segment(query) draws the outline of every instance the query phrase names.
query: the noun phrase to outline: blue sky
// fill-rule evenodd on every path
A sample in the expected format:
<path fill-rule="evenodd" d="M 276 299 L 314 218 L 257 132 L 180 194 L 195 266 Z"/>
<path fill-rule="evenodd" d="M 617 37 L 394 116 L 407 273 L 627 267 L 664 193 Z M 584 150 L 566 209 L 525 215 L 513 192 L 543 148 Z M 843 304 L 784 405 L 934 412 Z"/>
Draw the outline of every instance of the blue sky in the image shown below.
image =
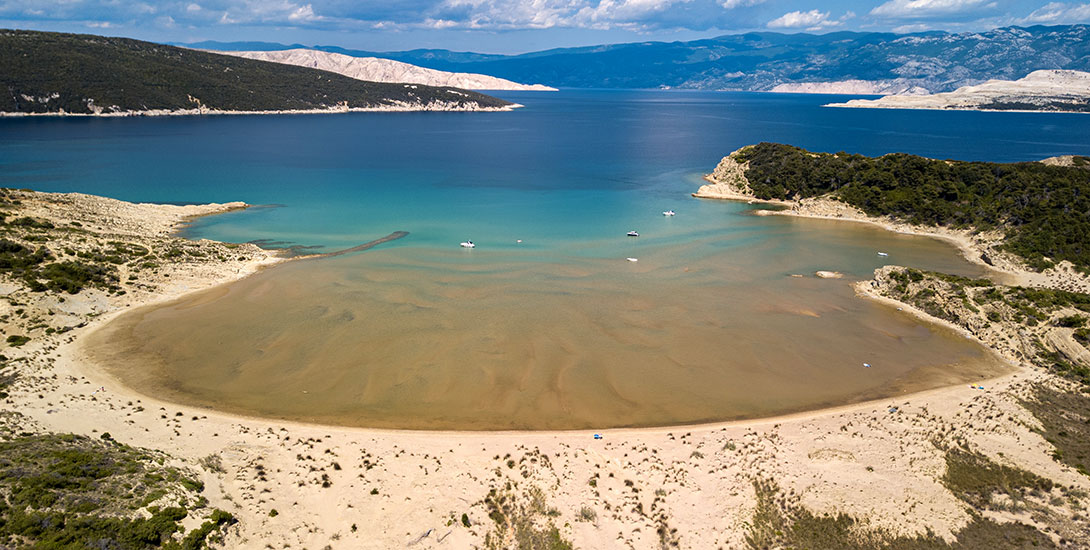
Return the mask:
<path fill-rule="evenodd" d="M 439 48 L 501 53 L 517 53 L 557 47 L 654 40 L 686 40 L 754 30 L 789 32 L 827 32 L 843 30 L 911 32 L 925 30 L 972 31 L 1010 25 L 1090 23 L 1090 1 L 1058 2 L 1043 0 L 705 0 L 177 0 L 0 0 L 0 27 L 118 35 L 163 42 L 255 40 L 289 43 L 321 44 L 382 51 L 419 48 Z"/>

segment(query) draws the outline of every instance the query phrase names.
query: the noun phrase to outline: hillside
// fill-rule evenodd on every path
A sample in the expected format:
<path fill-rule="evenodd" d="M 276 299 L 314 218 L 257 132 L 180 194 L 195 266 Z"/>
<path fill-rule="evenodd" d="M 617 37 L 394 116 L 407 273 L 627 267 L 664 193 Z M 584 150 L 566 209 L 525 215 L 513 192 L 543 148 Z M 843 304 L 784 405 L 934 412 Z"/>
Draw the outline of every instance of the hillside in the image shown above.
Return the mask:
<path fill-rule="evenodd" d="M 938 160 L 898 153 L 875 158 L 845 153 L 814 153 L 792 146 L 768 142 L 740 149 L 723 160 L 710 178 L 715 184 L 763 200 L 796 200 L 817 197 L 830 198 L 875 217 L 884 216 L 910 224 L 978 232 L 994 231 L 1003 236 L 997 250 L 1012 253 L 1034 269 L 1047 269 L 1064 260 L 1083 272 L 1090 271 L 1090 169 L 1090 158 L 1078 157 L 1052 162 L 994 163 Z"/>
<path fill-rule="evenodd" d="M 276 51 L 248 51 L 224 52 L 233 56 L 318 69 L 335 73 L 361 80 L 376 82 L 420 84 L 431 86 L 443 86 L 474 90 L 554 91 L 556 89 L 538 84 L 528 85 L 486 75 L 469 73 L 455 73 L 424 68 L 397 61 L 372 57 L 357 57 L 311 49 L 291 49 Z"/>
<path fill-rule="evenodd" d="M 933 31 L 907 34 L 851 32 L 821 34 L 756 32 L 683 42 L 649 42 L 555 49 L 512 56 L 440 50 L 418 50 L 384 53 L 320 46 L 314 48 L 356 56 L 387 58 L 438 70 L 483 73 L 520 82 L 539 82 L 556 87 L 658 88 L 769 91 L 788 83 L 784 91 L 823 91 L 821 87 L 797 86 L 810 83 L 843 83 L 841 88 L 893 94 L 903 90 L 943 92 L 993 79 L 1017 79 L 1042 68 L 1090 71 L 1090 25 L 1002 27 L 986 32 L 947 33 Z M 202 47 L 221 49 L 280 49 L 277 45 L 260 46 L 204 43 Z"/>
<path fill-rule="evenodd" d="M 323 71 L 252 60 L 122 38 L 0 29 L 0 87 L 8 91 L 0 96 L 0 113 L 32 113 L 106 114 L 189 111 L 223 111 L 230 112 L 345 109 L 468 110 L 508 108 L 511 103 L 475 92 L 449 88 L 366 82 Z"/>
<path fill-rule="evenodd" d="M 1015 81 L 993 80 L 974 86 L 962 87 L 953 92 L 916 96 L 892 95 L 873 100 L 856 99 L 843 103 L 834 103 L 826 106 L 844 107 L 911 109 L 998 110 L 1063 111 L 1078 112 L 1090 112 L 1090 73 L 1077 71 L 1057 70 L 1039 70 Z"/>

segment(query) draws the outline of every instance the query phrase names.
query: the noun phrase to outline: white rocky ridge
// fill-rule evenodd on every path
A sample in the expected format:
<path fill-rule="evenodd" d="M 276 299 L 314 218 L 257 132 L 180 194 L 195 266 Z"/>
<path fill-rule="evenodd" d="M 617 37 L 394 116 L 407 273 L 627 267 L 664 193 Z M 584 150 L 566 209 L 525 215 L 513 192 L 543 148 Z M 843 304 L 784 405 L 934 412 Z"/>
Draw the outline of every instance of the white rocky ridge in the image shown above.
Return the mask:
<path fill-rule="evenodd" d="M 857 99 L 842 103 L 834 103 L 826 106 L 844 107 L 910 109 L 994 110 L 1051 111 L 1077 111 L 1090 112 L 1090 73 L 1070 70 L 1037 70 L 1021 79 L 1013 81 L 992 80 L 976 85 L 962 87 L 952 92 L 918 96 L 890 95 L 874 100 Z"/>
<path fill-rule="evenodd" d="M 309 49 L 291 49 L 279 51 L 216 51 L 212 53 L 236 56 L 251 59 L 308 67 L 335 73 L 361 80 L 376 82 L 417 84 L 431 86 L 443 86 L 474 90 L 553 91 L 557 89 L 539 84 L 528 85 L 486 75 L 469 73 L 455 73 L 430 69 L 392 60 L 369 57 L 360 57 Z"/>
<path fill-rule="evenodd" d="M 890 94 L 905 95 L 926 95 L 930 91 L 903 79 L 869 81 L 854 79 L 849 80 L 826 82 L 790 82 L 779 84 L 770 89 L 769 92 L 786 93 L 839 94 L 861 94 L 884 95 Z"/>

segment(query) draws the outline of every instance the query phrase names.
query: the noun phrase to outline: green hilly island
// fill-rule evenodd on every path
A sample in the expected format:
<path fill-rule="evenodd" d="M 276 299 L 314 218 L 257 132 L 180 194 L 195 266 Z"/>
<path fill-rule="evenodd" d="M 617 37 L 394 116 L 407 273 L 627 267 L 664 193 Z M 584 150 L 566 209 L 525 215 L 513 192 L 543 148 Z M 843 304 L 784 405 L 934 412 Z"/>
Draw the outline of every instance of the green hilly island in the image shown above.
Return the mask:
<path fill-rule="evenodd" d="M 411 109 L 472 110 L 507 107 L 511 103 L 483 94 L 459 89 L 362 81 L 319 70 L 227 56 L 130 39 L 48 32 L 0 29 L 0 113 L 58 113 L 85 114 L 188 110 L 200 108 L 218 111 L 254 111 L 317 110 L 335 108 L 361 109 L 391 107 Z"/>

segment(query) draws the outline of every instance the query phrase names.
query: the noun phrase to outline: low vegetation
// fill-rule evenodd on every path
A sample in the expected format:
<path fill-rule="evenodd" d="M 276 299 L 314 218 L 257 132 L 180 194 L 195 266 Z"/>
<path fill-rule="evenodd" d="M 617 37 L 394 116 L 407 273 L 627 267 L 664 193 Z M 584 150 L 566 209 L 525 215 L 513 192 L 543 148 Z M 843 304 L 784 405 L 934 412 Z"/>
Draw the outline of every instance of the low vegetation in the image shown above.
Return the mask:
<path fill-rule="evenodd" d="M 1062 260 L 1069 261 L 1085 272 L 1090 268 L 1090 171 L 1077 167 L 1052 166 L 1034 162 L 1008 164 L 936 160 L 905 154 L 891 154 L 876 158 L 846 153 L 813 153 L 789 145 L 763 143 L 740 150 L 736 160 L 749 163 L 745 175 L 754 194 L 761 199 L 791 199 L 830 195 L 875 216 L 887 215 L 910 223 L 975 230 L 999 229 L 1005 233 L 1004 249 L 1020 257 L 1034 268 L 1045 269 Z"/>
<path fill-rule="evenodd" d="M 987 325 L 1009 323 L 1019 339 L 1033 337 L 1033 348 L 1025 351 L 1025 359 L 1066 378 L 1077 381 L 1090 388 L 1090 365 L 1080 363 L 1076 356 L 1067 354 L 1044 341 L 1042 337 L 1054 327 L 1073 329 L 1072 339 L 1085 346 L 1087 330 L 1084 326 L 1090 313 L 1090 294 L 1054 289 L 998 285 L 987 279 L 973 279 L 931 271 L 897 267 L 889 270 L 888 275 L 891 284 L 884 289 L 889 297 L 912 305 L 933 316 L 972 330 L 980 330 Z"/>
<path fill-rule="evenodd" d="M 1090 394 L 1066 392 L 1042 386 L 1035 389 L 1034 395 L 1022 404 L 1036 417 L 1041 426 L 1039 433 L 1054 446 L 1053 458 L 1075 469 L 1085 475 L 1090 476 Z"/>
<path fill-rule="evenodd" d="M 765 479 L 754 481 L 756 506 L 745 537 L 747 545 L 752 550 L 779 548 L 823 550 L 992 550 L 1000 548 L 1037 549 L 1059 548 L 1050 537 L 1033 526 L 1015 521 L 999 523 L 984 516 L 982 512 L 996 509 L 995 500 L 1023 501 L 1029 496 L 1041 497 L 1053 488 L 1051 482 L 1023 470 L 998 464 L 977 453 L 962 449 L 947 450 L 947 470 L 942 481 L 953 494 L 970 506 L 971 522 L 955 534 L 956 540 L 950 544 L 930 531 L 914 536 L 896 535 L 870 526 L 847 514 L 815 514 L 781 492 L 775 482 Z"/>
<path fill-rule="evenodd" d="M 510 486 L 507 490 L 491 489 L 483 501 L 492 522 L 492 529 L 485 537 L 485 547 L 491 549 L 540 550 L 572 550 L 572 544 L 561 536 L 559 530 L 549 517 L 549 511 L 546 507 L 543 493 L 539 489 L 533 488 L 518 496 Z"/>
<path fill-rule="evenodd" d="M 0 89 L 0 112 L 41 113 L 78 113 L 191 109 L 201 107 L 239 111 L 318 109 L 339 106 L 366 108 L 396 104 L 424 105 L 435 101 L 463 106 L 501 107 L 510 103 L 476 92 L 448 88 L 367 82 L 319 70 L 241 58 L 123 38 L 16 30 L 0 30 Z"/>
<path fill-rule="evenodd" d="M 222 537 L 224 529 L 236 522 L 228 512 L 204 509 L 204 499 L 196 495 L 203 486 L 180 471 L 163 465 L 161 456 L 113 442 L 105 433 L 100 441 L 76 435 L 7 434 L 0 442 L 0 548 L 58 549 L 83 548 L 197 550 Z M 181 521 L 192 515 L 206 518 L 200 526 L 186 533 Z"/>
<path fill-rule="evenodd" d="M 1022 469 L 996 463 L 982 454 L 959 448 L 946 451 L 946 472 L 941 480 L 945 486 L 959 498 L 976 510 L 981 511 L 994 507 L 993 500 L 998 495 L 1003 495 L 1013 503 L 1023 502 L 1030 496 L 1041 497 L 1053 490 L 1054 482 Z"/>

